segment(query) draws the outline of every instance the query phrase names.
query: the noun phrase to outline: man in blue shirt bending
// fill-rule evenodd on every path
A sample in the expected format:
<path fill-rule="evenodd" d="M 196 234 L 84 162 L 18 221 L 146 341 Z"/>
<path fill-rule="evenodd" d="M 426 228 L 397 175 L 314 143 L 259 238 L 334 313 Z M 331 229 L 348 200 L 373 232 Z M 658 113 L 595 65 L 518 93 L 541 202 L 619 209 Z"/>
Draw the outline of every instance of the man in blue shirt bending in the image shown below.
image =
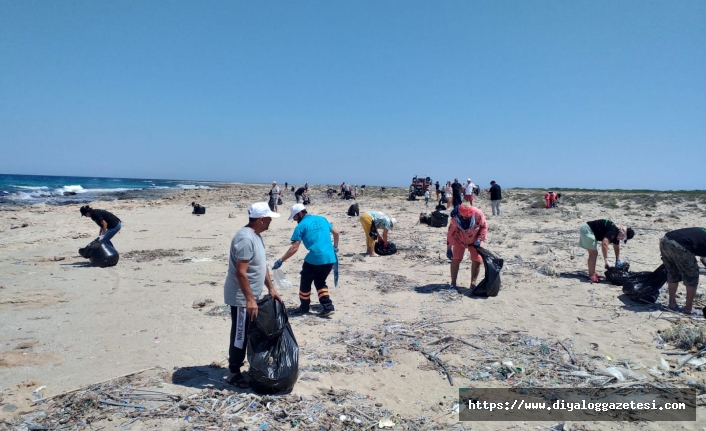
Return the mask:
<path fill-rule="evenodd" d="M 334 313 L 334 307 L 330 298 L 326 280 L 336 260 L 336 255 L 338 251 L 339 233 L 324 216 L 308 214 L 305 206 L 301 204 L 295 204 L 290 209 L 290 216 L 288 220 L 295 220 L 298 224 L 291 237 L 292 244 L 287 252 L 273 265 L 273 269 L 278 269 L 283 263 L 297 252 L 301 242 L 309 252 L 306 256 L 302 267 L 299 294 L 301 304 L 299 309 L 294 311 L 298 314 L 304 314 L 309 312 L 312 281 L 316 288 L 319 301 L 323 308 L 320 317 L 327 317 Z M 333 234 L 333 243 L 330 241 Z"/>

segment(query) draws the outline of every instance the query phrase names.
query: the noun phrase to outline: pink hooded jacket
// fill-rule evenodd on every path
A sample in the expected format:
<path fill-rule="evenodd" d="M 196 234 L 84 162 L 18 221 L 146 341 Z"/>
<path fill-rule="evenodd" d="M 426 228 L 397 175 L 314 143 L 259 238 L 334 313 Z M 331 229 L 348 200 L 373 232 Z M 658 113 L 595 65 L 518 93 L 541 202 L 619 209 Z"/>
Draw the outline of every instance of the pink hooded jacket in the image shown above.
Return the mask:
<path fill-rule="evenodd" d="M 484 242 L 487 241 L 487 233 L 488 229 L 485 217 L 481 210 L 472 206 L 473 214 L 471 217 L 472 225 L 469 229 L 464 230 L 457 221 L 458 214 L 454 217 L 450 217 L 449 227 L 447 233 L 447 247 L 455 244 L 461 246 L 468 247 L 474 244 L 479 239 Z"/>

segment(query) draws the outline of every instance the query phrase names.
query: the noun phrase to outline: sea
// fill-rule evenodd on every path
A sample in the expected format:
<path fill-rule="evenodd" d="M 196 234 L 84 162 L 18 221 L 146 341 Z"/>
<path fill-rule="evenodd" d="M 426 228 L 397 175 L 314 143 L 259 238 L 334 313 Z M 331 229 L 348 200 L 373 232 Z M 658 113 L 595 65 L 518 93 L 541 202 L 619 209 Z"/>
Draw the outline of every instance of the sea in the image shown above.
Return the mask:
<path fill-rule="evenodd" d="M 179 180 L 147 179 L 58 176 L 22 175 L 0 174 L 0 205 L 15 205 L 43 203 L 51 205 L 66 205 L 99 201 L 120 200 L 124 199 L 157 198 L 165 196 L 178 189 L 207 189 L 218 187 L 217 183 Z"/>

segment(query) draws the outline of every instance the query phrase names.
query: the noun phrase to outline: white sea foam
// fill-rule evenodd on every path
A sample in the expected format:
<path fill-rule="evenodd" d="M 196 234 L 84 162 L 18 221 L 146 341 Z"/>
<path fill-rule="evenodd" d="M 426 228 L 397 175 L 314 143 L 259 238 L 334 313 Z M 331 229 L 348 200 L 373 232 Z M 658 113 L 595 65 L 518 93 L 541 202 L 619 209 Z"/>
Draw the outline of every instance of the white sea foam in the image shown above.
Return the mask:
<path fill-rule="evenodd" d="M 189 185 L 181 184 L 177 184 L 176 188 L 189 189 L 211 189 L 211 187 L 203 185 L 199 185 L 187 184 Z"/>
<path fill-rule="evenodd" d="M 11 187 L 13 187 L 26 190 L 48 190 L 48 187 L 44 186 L 25 186 L 11 185 Z"/>
<path fill-rule="evenodd" d="M 66 192 L 84 193 L 88 190 L 84 189 L 81 185 L 67 185 L 69 186 L 64 186 L 61 188 L 57 189 L 57 191 Z"/>

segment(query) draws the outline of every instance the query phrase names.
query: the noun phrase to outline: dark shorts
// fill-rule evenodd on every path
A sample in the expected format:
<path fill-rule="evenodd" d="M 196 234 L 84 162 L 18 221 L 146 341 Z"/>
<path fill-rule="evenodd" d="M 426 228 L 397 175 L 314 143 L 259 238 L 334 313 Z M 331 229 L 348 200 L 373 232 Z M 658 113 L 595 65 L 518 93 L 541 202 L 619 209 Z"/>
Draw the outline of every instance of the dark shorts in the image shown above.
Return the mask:
<path fill-rule="evenodd" d="M 695 255 L 676 242 L 664 236 L 660 241 L 660 249 L 662 261 L 668 273 L 667 279 L 668 283 L 677 283 L 681 281 L 687 286 L 697 286 L 699 279 L 699 268 Z"/>

